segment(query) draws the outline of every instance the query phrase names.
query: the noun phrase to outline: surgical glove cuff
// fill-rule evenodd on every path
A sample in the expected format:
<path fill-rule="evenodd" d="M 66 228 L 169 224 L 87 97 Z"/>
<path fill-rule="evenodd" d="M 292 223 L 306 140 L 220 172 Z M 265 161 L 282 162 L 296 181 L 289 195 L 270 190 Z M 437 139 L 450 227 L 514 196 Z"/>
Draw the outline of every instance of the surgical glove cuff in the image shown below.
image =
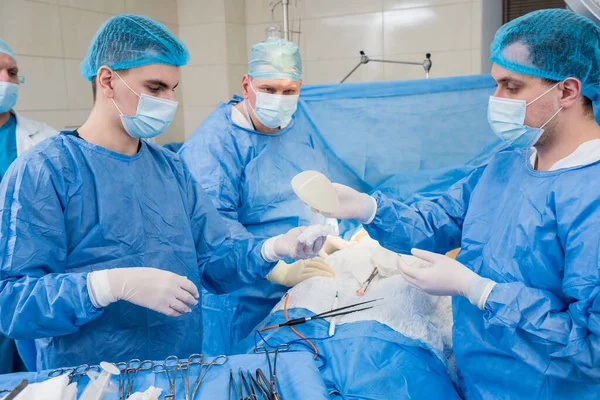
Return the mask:
<path fill-rule="evenodd" d="M 280 260 L 282 257 L 278 256 L 275 250 L 275 243 L 279 237 L 283 235 L 278 235 L 280 236 L 273 237 L 265 241 L 263 245 L 261 250 L 261 254 L 264 260 L 270 263 Z"/>
<path fill-rule="evenodd" d="M 283 261 L 279 261 L 271 271 L 267 274 L 266 279 L 271 282 L 280 284 L 285 285 L 284 283 L 286 280 L 288 272 L 291 266 Z"/>
<path fill-rule="evenodd" d="M 365 202 L 365 206 L 362 214 L 358 220 L 363 224 L 367 225 L 371 223 L 374 219 L 376 215 L 378 207 L 376 199 L 371 196 L 365 194 L 363 195 L 367 197 Z"/>
<path fill-rule="evenodd" d="M 108 275 L 108 270 L 102 270 L 98 271 L 92 272 L 87 275 L 87 285 L 88 291 L 92 304 L 97 308 L 103 308 L 117 301 L 113 294 Z"/>
<path fill-rule="evenodd" d="M 476 306 L 481 310 L 484 310 L 487 300 L 492 290 L 497 283 L 487 278 L 482 278 L 478 276 L 470 281 L 469 286 L 468 298 L 471 303 Z"/>

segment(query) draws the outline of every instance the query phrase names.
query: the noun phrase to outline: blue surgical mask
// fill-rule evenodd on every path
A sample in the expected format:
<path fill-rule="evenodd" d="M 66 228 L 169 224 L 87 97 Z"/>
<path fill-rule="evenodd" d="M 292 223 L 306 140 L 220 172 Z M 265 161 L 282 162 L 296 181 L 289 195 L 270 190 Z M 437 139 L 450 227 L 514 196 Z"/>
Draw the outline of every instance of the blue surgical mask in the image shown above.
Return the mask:
<path fill-rule="evenodd" d="M 250 86 L 256 95 L 256 105 L 253 110 L 256 117 L 262 124 L 272 129 L 280 127 L 283 128 L 289 124 L 293 115 L 296 111 L 299 97 L 298 95 L 282 95 L 270 94 L 262 92 L 257 92 L 252 85 L 250 80 Z"/>
<path fill-rule="evenodd" d="M 124 129 L 131 136 L 135 138 L 142 138 L 147 139 L 155 137 L 163 133 L 171 123 L 174 118 L 178 104 L 177 102 L 144 94 L 140 95 L 136 92 L 115 72 L 115 73 L 131 91 L 139 97 L 136 114 L 133 116 L 128 116 L 123 114 L 113 99 L 111 99 L 119 112 Z"/>
<path fill-rule="evenodd" d="M 0 113 L 4 113 L 12 109 L 15 105 L 17 101 L 18 97 L 18 85 L 10 82 L 6 82 L 2 81 L 0 84 Z"/>
<path fill-rule="evenodd" d="M 495 134 L 504 142 L 514 148 L 529 148 L 535 145 L 544 132 L 544 127 L 564 108 L 562 107 L 539 128 L 530 127 L 524 124 L 526 113 L 526 107 L 532 104 L 544 96 L 559 85 L 561 81 L 554 86 L 532 101 L 528 103 L 523 100 L 517 100 L 490 96 L 488 110 L 488 121 Z"/>

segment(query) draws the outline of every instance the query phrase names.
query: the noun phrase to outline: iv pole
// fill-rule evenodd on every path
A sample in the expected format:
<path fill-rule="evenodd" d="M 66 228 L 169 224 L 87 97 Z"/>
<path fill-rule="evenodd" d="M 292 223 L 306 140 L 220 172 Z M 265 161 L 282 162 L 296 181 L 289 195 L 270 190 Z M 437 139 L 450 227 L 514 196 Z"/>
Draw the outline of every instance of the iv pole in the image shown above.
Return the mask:
<path fill-rule="evenodd" d="M 398 64 L 409 65 L 415 65 L 422 66 L 426 74 L 426 77 L 428 80 L 430 71 L 432 66 L 431 55 L 430 53 L 426 53 L 426 57 L 424 61 L 420 63 L 416 62 L 398 61 L 390 60 L 370 59 L 361 49 L 360 53 L 361 57 L 359 62 L 339 83 L 344 83 L 362 64 L 366 64 L 370 62 L 377 62 Z"/>
<path fill-rule="evenodd" d="M 290 41 L 289 19 L 289 14 L 288 10 L 289 4 L 289 0 L 282 0 L 283 18 L 283 29 L 284 39 Z"/>
<path fill-rule="evenodd" d="M 283 37 L 285 40 L 292 41 L 292 34 L 296 33 L 299 34 L 301 33 L 300 30 L 296 31 L 290 28 L 290 14 L 289 12 L 290 0 L 280 0 L 276 1 L 271 1 L 269 6 L 271 13 L 271 18 L 274 24 L 275 19 L 274 14 L 275 8 L 281 3 L 283 14 Z M 301 24 L 301 19 L 298 23 Z"/>

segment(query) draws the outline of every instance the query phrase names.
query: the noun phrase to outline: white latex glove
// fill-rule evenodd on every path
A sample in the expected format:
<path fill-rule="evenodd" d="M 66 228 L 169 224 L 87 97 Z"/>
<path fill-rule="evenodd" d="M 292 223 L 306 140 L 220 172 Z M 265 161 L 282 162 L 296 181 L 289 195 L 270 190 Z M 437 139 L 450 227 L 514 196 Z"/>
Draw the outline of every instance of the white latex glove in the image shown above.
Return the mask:
<path fill-rule="evenodd" d="M 199 293 L 197 287 L 187 278 L 168 271 L 146 267 L 136 267 L 134 268 L 122 268 L 96 271 L 88 274 L 87 282 L 88 290 L 93 304 L 98 308 L 105 307 L 111 303 L 122 300 L 156 311 L 169 316 L 176 317 L 192 311 L 188 306 L 194 306 L 198 304 Z"/>
<path fill-rule="evenodd" d="M 330 218 L 335 218 L 344 220 L 349 219 L 354 219 L 364 224 L 368 224 L 371 223 L 375 216 L 377 209 L 377 204 L 375 199 L 368 195 L 357 191 L 350 187 L 340 184 L 334 183 L 333 185 L 337 194 L 340 205 L 339 209 L 334 212 L 328 213 L 313 209 L 312 210 Z"/>
<path fill-rule="evenodd" d="M 331 255 L 340 250 L 347 249 L 358 242 L 353 242 L 347 241 L 337 236 L 327 236 L 326 240 L 319 254 L 320 257 L 325 258 Z"/>
<path fill-rule="evenodd" d="M 312 225 L 309 227 L 303 227 L 293 228 L 285 234 L 268 239 L 263 245 L 262 250 L 262 255 L 265 260 L 269 262 L 277 261 L 284 258 L 301 259 L 307 259 L 316 256 L 321 249 L 325 241 L 327 236 L 333 232 L 334 228 L 329 225 Z"/>
<path fill-rule="evenodd" d="M 308 260 L 300 260 L 290 264 L 280 261 L 266 277 L 269 281 L 290 287 L 292 287 L 305 280 L 310 278 L 319 276 L 324 277 L 331 277 L 335 276 L 335 272 L 322 258 L 315 258 Z"/>
<path fill-rule="evenodd" d="M 483 278 L 459 262 L 449 257 L 423 250 L 416 249 L 412 249 L 412 254 L 416 257 L 427 262 L 431 263 L 431 267 L 421 267 L 411 266 L 403 262 L 399 263 L 398 265 L 408 283 L 421 290 L 431 295 L 452 296 L 462 296 L 467 297 L 472 304 L 483 310 L 488 297 L 496 283 L 486 278 Z"/>

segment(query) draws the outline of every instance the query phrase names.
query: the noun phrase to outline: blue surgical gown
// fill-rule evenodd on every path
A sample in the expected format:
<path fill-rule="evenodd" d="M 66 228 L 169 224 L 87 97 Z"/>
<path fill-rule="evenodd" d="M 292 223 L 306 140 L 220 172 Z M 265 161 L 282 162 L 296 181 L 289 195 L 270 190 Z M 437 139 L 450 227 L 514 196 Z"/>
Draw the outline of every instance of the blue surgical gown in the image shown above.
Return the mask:
<path fill-rule="evenodd" d="M 94 308 L 85 283 L 88 272 L 102 269 L 144 266 L 167 270 L 187 277 L 195 284 L 220 293 L 238 288 L 265 276 L 273 265 L 264 261 L 260 254 L 262 243 L 254 240 L 232 240 L 222 219 L 201 188 L 185 170 L 177 155 L 157 145 L 142 142 L 139 152 L 131 156 L 123 155 L 89 143 L 69 133 L 63 133 L 40 144 L 13 163 L 0 187 L 0 332 L 19 341 L 35 339 L 38 370 L 85 363 L 94 364 L 104 360 L 114 362 L 132 359 L 162 359 L 170 355 L 186 357 L 201 350 L 202 316 L 200 307 L 176 319 L 123 301 L 116 302 L 103 309 Z"/>
<path fill-rule="evenodd" d="M 8 121 L 0 127 L 0 181 L 10 165 L 17 157 L 16 140 L 16 117 L 10 112 Z M 4 374 L 13 372 L 14 344 L 12 340 L 0 334 L 0 374 Z"/>
<path fill-rule="evenodd" d="M 323 152 L 319 150 L 308 133 L 294 129 L 295 119 L 285 128 L 270 134 L 264 134 L 238 126 L 231 121 L 231 106 L 242 99 L 237 97 L 228 103 L 221 103 L 186 141 L 180 151 L 181 158 L 194 178 L 201 184 L 205 192 L 212 197 L 215 205 L 221 214 L 229 223 L 230 228 L 237 237 L 255 236 L 265 238 L 282 234 L 295 227 L 310 224 L 313 213 L 294 195 L 290 182 L 295 175 L 305 170 L 323 171 L 325 167 Z M 233 345 L 245 337 L 269 312 L 285 293 L 285 287 L 262 279 L 254 285 L 246 287 L 234 293 L 219 296 L 205 293 L 202 302 L 204 315 L 209 317 L 204 319 L 204 329 L 203 352 L 210 354 L 227 353 Z"/>
<path fill-rule="evenodd" d="M 498 282 L 492 291 L 482 312 L 463 297 L 453 298 L 453 345 L 460 376 L 460 387 L 466 399 L 531 399 L 558 398 L 597 399 L 600 393 L 600 241 L 597 234 L 600 221 L 600 163 L 548 172 L 536 171 L 531 168 L 528 151 L 507 150 L 497 154 L 488 165 L 480 168 L 454 186 L 444 195 L 433 200 L 407 204 L 388 199 L 379 192 L 374 194 L 379 206 L 375 220 L 366 228 L 370 234 L 392 251 L 407 252 L 414 247 L 441 252 L 460 246 L 459 261 L 480 275 Z"/>

